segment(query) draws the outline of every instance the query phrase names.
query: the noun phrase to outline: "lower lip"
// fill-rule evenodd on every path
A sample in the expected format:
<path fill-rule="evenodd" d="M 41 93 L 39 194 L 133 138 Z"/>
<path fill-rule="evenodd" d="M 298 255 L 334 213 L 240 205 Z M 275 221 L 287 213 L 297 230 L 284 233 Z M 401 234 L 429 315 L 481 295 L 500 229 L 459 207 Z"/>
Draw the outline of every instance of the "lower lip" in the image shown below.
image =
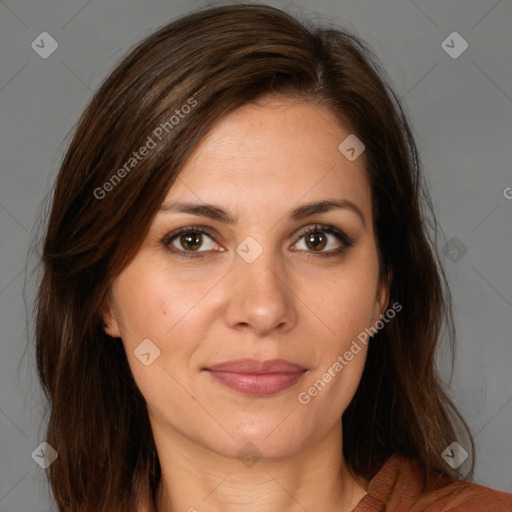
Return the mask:
<path fill-rule="evenodd" d="M 307 372 L 305 371 L 290 373 L 273 373 L 261 374 L 239 373 L 220 371 L 208 371 L 212 377 L 221 383 L 230 388 L 245 394 L 255 396 L 269 396 L 277 393 L 297 383 L 300 378 Z"/>

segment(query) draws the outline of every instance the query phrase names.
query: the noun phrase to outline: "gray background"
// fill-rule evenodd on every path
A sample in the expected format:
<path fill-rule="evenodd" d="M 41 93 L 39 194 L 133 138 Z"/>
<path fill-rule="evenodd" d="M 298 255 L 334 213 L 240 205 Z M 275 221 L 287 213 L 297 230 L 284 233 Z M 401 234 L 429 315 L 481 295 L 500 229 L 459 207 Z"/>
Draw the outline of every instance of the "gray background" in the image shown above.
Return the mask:
<path fill-rule="evenodd" d="M 512 278 L 511 265 L 512 231 L 512 188 L 511 158 L 512 110 L 512 2 L 504 0 L 466 1 L 386 0 L 302 1 L 269 3 L 295 13 L 330 21 L 354 31 L 376 50 L 408 112 L 427 173 L 435 206 L 446 239 L 439 238 L 439 250 L 446 253 L 445 264 L 452 287 L 459 338 L 459 344 L 451 392 L 474 433 L 477 446 L 475 482 L 512 492 L 512 371 Z M 40 206 L 55 177 L 66 146 L 65 138 L 93 93 L 121 56 L 156 28 L 206 2 L 165 0 L 6 0 L 0 1 L 0 166 L 0 323 L 0 512 L 50 511 L 52 501 L 43 471 L 30 456 L 44 438 L 41 394 L 35 374 L 32 348 L 27 349 L 26 307 L 32 308 L 35 282 L 28 280 L 24 305 L 25 260 L 40 214 Z M 60 46 L 51 56 L 44 60 L 30 46 L 42 32 L 49 32 Z M 455 30 L 470 44 L 467 50 L 455 60 L 446 53 L 441 43 Z M 33 254 L 26 265 L 30 272 L 35 262 Z"/>

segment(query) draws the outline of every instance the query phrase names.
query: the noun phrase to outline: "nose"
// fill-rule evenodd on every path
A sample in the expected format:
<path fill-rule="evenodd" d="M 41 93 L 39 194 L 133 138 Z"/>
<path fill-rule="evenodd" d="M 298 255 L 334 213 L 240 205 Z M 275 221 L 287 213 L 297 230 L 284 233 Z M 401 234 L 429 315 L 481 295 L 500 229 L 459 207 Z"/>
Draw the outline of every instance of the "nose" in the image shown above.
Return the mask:
<path fill-rule="evenodd" d="M 276 330 L 282 333 L 291 329 L 296 325 L 298 317 L 293 289 L 293 285 L 288 278 L 284 268 L 279 268 L 279 263 L 270 251 L 264 251 L 255 261 L 248 263 L 240 257 L 236 256 L 233 269 L 229 274 L 228 304 L 225 311 L 226 321 L 230 327 L 242 331 L 250 331 L 259 336 L 265 336 Z"/>

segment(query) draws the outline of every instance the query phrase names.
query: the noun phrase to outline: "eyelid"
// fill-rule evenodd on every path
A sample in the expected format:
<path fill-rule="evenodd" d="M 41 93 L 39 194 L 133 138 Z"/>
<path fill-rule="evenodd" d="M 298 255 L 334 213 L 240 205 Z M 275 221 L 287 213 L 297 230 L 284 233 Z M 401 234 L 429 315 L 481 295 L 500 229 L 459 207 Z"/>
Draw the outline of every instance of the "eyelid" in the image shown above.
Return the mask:
<path fill-rule="evenodd" d="M 303 237 L 309 233 L 317 231 L 328 233 L 334 235 L 341 244 L 340 248 L 329 251 L 297 251 L 300 252 L 308 252 L 308 254 L 323 256 L 333 256 L 338 255 L 354 245 L 354 239 L 350 237 L 343 231 L 331 225 L 327 225 L 318 223 L 312 223 L 299 230 L 297 235 L 295 235 L 293 245 L 299 242 Z M 173 240 L 182 234 L 191 232 L 205 234 L 211 238 L 217 244 L 215 230 L 207 226 L 189 225 L 175 230 L 165 235 L 161 241 L 166 248 L 171 252 L 180 256 L 189 257 L 203 257 L 205 253 L 211 252 L 211 250 L 201 251 L 186 251 L 173 247 L 172 250 L 170 245 Z M 224 249 L 214 251 L 217 252 L 224 252 Z"/>
<path fill-rule="evenodd" d="M 355 245 L 355 240 L 349 236 L 343 231 L 331 225 L 316 223 L 317 224 L 306 226 L 308 227 L 302 229 L 297 236 L 296 240 L 293 245 L 302 240 L 304 236 L 310 233 L 319 232 L 327 233 L 333 235 L 341 245 L 337 248 L 329 251 L 300 251 L 310 255 L 323 257 L 340 256 L 348 249 Z"/>
<path fill-rule="evenodd" d="M 206 226 L 192 225 L 188 225 L 190 226 L 185 226 L 181 228 L 178 228 L 167 234 L 164 238 L 168 240 L 171 240 L 181 234 L 191 232 L 197 232 L 205 234 L 213 238 L 215 230 Z"/>
<path fill-rule="evenodd" d="M 171 250 L 171 242 L 182 234 L 191 232 L 196 233 L 204 234 L 210 237 L 214 242 L 215 240 L 214 230 L 206 226 L 199 226 L 192 225 L 179 228 L 164 236 L 162 240 L 163 245 L 171 252 L 174 254 L 182 255 L 186 257 L 199 257 L 203 255 L 202 253 L 206 253 L 210 251 L 186 251 L 173 247 Z M 224 251 L 223 248 L 219 253 Z"/>

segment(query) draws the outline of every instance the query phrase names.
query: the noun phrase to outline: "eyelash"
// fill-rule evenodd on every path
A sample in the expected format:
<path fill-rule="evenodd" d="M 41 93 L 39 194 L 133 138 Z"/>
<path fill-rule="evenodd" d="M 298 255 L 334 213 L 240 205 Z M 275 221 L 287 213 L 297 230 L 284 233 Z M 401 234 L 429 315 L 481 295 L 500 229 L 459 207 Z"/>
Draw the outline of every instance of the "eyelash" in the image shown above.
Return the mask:
<path fill-rule="evenodd" d="M 327 225 L 317 224 L 312 227 L 308 227 L 298 235 L 294 244 L 301 240 L 302 237 L 313 232 L 321 232 L 334 235 L 342 245 L 340 248 L 327 252 L 311 252 L 311 255 L 323 257 L 332 257 L 341 255 L 347 249 L 354 246 L 354 241 L 342 231 Z M 204 256 L 202 253 L 209 251 L 200 251 L 196 252 L 180 250 L 181 249 L 171 248 L 170 243 L 176 238 L 183 234 L 188 233 L 204 234 L 214 239 L 213 233 L 208 229 L 198 226 L 188 226 L 177 230 L 165 236 L 162 240 L 164 247 L 172 253 L 187 258 L 200 258 Z"/>

